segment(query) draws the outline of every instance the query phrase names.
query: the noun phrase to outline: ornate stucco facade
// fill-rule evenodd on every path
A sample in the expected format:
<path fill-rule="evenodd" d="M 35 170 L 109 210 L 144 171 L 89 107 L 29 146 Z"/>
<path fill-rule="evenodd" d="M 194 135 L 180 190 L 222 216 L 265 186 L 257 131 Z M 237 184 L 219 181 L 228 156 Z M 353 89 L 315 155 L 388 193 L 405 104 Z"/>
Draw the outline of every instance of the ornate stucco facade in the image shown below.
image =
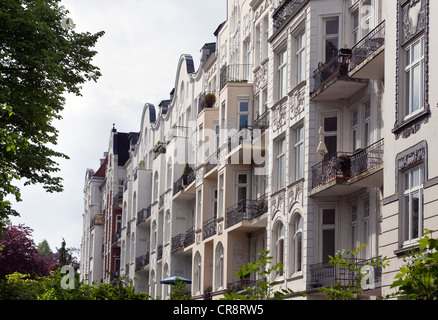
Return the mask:
<path fill-rule="evenodd" d="M 230 290 L 256 284 L 258 279 L 238 280 L 235 270 L 258 258 L 258 250 L 267 249 L 275 262 L 284 263 L 284 272 L 273 275 L 281 286 L 308 293 L 308 299 L 324 299 L 318 288 L 337 281 L 351 281 L 326 262 L 336 251 L 365 245 L 358 258 L 365 262 L 380 256 L 388 256 L 390 267 L 372 269 L 373 283 L 364 289 L 363 299 L 386 295 L 404 255 L 422 235 L 423 229 L 438 230 L 437 199 L 438 169 L 433 167 L 436 140 L 434 111 L 438 103 L 438 97 L 431 89 L 436 81 L 437 67 L 430 58 L 438 48 L 437 40 L 429 35 L 436 23 L 430 17 L 438 8 L 438 4 L 429 0 L 228 0 L 226 21 L 215 30 L 216 42 L 202 46 L 200 66 L 196 71 L 191 55 L 182 55 L 178 61 L 174 85 L 168 98 L 155 106 L 149 103 L 144 105 L 139 132 L 121 133 L 112 128 L 108 152 L 97 175 L 89 168 L 86 175 L 84 222 L 81 269 L 84 280 L 109 282 L 115 276 L 125 275 L 134 281 L 137 290 L 165 298 L 170 288 L 159 281 L 172 275 L 191 279 L 191 293 L 197 299 L 217 299 Z M 99 214 L 102 224 L 90 223 Z"/>

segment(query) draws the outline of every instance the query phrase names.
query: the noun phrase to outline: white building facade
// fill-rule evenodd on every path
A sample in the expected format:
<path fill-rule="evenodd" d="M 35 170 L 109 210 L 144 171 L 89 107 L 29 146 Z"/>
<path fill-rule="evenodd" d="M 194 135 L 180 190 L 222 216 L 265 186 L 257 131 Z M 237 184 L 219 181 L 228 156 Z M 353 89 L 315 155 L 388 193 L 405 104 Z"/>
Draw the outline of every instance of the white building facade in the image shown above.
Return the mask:
<path fill-rule="evenodd" d="M 390 267 L 374 269 L 374 286 L 364 289 L 363 300 L 387 294 L 404 255 L 423 234 L 423 228 L 438 230 L 436 189 L 438 173 L 429 163 L 429 156 L 434 156 L 434 112 L 438 99 L 431 89 L 438 71 L 430 58 L 438 46 L 428 32 L 433 28 L 432 13 L 438 11 L 437 5 L 429 0 L 275 0 L 228 0 L 227 20 L 215 30 L 216 42 L 205 44 L 201 50 L 200 68 L 195 70 L 192 56 L 182 55 L 178 63 L 174 86 L 168 99 L 161 101 L 156 108 L 150 103 L 144 106 L 139 133 L 120 133 L 112 129 L 104 178 L 97 179 L 91 170 L 87 170 L 81 272 L 92 280 L 111 282 L 111 277 L 123 275 L 135 281 L 136 290 L 148 292 L 154 297 L 167 297 L 170 288 L 159 281 L 172 275 L 192 279 L 191 294 L 195 299 L 218 299 L 226 292 L 257 283 L 258 278 L 237 279 L 238 267 L 257 260 L 259 250 L 269 250 L 273 260 L 284 264 L 284 272 L 274 275 L 280 286 L 307 292 L 309 300 L 325 298 L 318 289 L 338 281 L 351 282 L 326 262 L 336 251 L 365 245 L 358 258 L 364 262 L 382 256 L 389 257 Z M 100 213 L 104 222 L 98 235 L 89 222 Z M 102 242 L 101 265 L 90 263 L 97 260 L 95 249 Z M 95 188 L 100 201 L 90 201 L 90 195 Z"/>

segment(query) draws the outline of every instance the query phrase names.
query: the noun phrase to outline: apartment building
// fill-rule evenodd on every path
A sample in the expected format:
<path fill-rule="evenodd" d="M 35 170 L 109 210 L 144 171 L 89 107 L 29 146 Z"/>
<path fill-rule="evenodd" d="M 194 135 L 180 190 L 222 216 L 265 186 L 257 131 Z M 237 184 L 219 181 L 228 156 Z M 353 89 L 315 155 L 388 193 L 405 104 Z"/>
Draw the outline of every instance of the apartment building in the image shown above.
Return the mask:
<path fill-rule="evenodd" d="M 97 175 L 90 168 L 86 174 L 84 222 L 81 269 L 84 277 L 109 282 L 111 277 L 123 275 L 135 280 L 136 290 L 165 298 L 170 288 L 159 281 L 173 275 L 190 279 L 192 296 L 197 299 L 218 299 L 226 292 L 257 284 L 258 278 L 237 279 L 237 268 L 257 259 L 259 249 L 268 249 L 275 262 L 284 263 L 284 272 L 272 276 L 284 287 L 308 293 L 308 299 L 324 299 L 318 289 L 338 281 L 346 284 L 354 279 L 345 270 L 332 268 L 327 259 L 337 251 L 365 245 L 358 258 L 363 262 L 382 256 L 389 257 L 390 267 L 371 269 L 372 281 L 360 298 L 369 299 L 386 294 L 405 253 L 414 246 L 424 229 L 438 230 L 438 217 L 435 211 L 437 174 L 427 159 L 434 154 L 433 109 L 438 100 L 431 90 L 437 70 L 429 58 L 438 45 L 428 32 L 434 26 L 429 16 L 438 9 L 431 0 L 228 0 L 227 19 L 214 32 L 217 42 L 205 44 L 201 49 L 200 67 L 195 70 L 192 56 L 182 54 L 177 66 L 174 86 L 168 98 L 157 105 L 146 104 L 141 115 L 140 131 L 136 133 L 111 132 L 108 154 Z M 97 215 L 103 219 L 103 226 L 89 224 Z M 101 242 L 103 248 L 100 256 L 96 251 Z"/>

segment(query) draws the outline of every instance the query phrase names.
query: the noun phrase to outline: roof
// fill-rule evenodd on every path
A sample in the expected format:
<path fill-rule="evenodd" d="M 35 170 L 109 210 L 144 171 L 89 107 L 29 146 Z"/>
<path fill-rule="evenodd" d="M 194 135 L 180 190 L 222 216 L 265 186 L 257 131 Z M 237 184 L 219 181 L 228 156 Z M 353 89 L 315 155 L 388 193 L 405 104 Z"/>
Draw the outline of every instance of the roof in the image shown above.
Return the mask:
<path fill-rule="evenodd" d="M 105 177 L 106 168 L 108 161 L 108 155 L 107 155 L 97 171 L 94 175 L 94 176 L 101 177 Z"/>

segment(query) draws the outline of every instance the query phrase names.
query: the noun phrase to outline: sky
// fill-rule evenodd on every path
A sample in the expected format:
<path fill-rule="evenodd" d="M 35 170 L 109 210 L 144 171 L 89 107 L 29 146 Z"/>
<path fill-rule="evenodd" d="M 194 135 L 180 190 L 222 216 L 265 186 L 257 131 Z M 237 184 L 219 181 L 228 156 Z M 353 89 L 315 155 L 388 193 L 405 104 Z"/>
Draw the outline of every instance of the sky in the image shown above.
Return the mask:
<path fill-rule="evenodd" d="M 214 30 L 226 19 L 227 0 L 62 0 L 61 4 L 69 11 L 68 17 L 72 19 L 76 32 L 85 32 L 96 33 L 103 30 L 106 34 L 99 39 L 95 49 L 98 53 L 92 62 L 102 71 L 102 77 L 96 82 L 90 82 L 83 85 L 81 97 L 66 95 L 65 108 L 61 114 L 63 119 L 52 123 L 59 131 L 58 145 L 53 148 L 68 155 L 70 160 L 57 159 L 60 169 L 59 176 L 63 178 L 64 192 L 51 194 L 45 192 L 41 186 L 28 186 L 21 188 L 22 202 L 14 204 L 14 208 L 20 213 L 20 217 L 11 218 L 12 224 L 24 224 L 34 230 L 32 235 L 36 245 L 45 239 L 53 251 L 60 247 L 64 238 L 68 247 L 80 248 L 82 233 L 82 216 L 84 208 L 83 193 L 86 168 L 98 169 L 104 152 L 108 150 L 109 136 L 114 123 L 119 132 L 139 131 L 142 110 L 145 103 L 149 102 L 157 106 L 160 101 L 168 98 L 174 85 L 178 61 L 182 54 L 191 54 L 194 60 L 196 70 L 199 66 L 200 50 L 205 43 L 215 42 Z"/>

